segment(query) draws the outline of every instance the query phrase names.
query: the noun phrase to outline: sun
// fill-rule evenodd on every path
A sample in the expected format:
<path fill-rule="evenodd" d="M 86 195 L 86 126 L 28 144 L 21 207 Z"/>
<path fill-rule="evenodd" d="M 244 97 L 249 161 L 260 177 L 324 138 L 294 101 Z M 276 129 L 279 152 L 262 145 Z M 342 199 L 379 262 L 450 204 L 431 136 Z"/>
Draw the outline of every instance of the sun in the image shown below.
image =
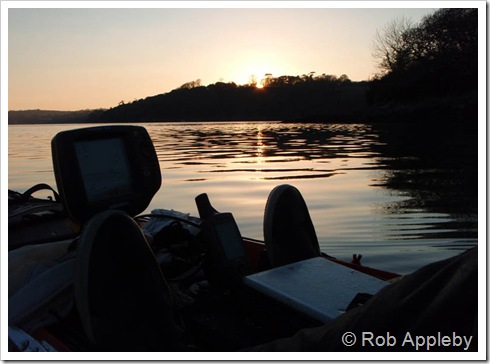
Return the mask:
<path fill-rule="evenodd" d="M 258 82 L 257 82 L 255 86 L 257 89 L 263 89 L 264 87 L 264 85 L 262 83 Z"/>

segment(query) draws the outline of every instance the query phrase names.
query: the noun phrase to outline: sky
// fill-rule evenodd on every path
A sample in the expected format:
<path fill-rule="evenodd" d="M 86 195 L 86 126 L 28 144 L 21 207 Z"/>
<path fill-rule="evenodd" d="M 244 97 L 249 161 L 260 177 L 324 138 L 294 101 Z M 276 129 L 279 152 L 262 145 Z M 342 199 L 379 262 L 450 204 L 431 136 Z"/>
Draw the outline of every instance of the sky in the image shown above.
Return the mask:
<path fill-rule="evenodd" d="M 437 4 L 421 2 L 386 2 L 378 3 L 362 2 L 363 9 L 344 1 L 342 8 L 332 7 L 332 2 L 268 2 L 254 2 L 240 3 L 178 2 L 177 9 L 175 3 L 157 2 L 143 2 L 129 3 L 137 8 L 122 8 L 119 2 L 54 2 L 33 2 L 20 8 L 20 2 L 7 2 L 8 10 L 8 57 L 2 52 L 2 62 L 8 59 L 8 110 L 76 110 L 116 107 L 121 101 L 128 102 L 171 91 L 190 81 L 201 80 L 202 86 L 222 81 L 247 84 L 253 74 L 259 81 L 268 72 L 274 77 L 285 75 L 300 75 L 312 72 L 338 76 L 345 74 L 353 81 L 367 80 L 377 72 L 376 63 L 372 55 L 372 47 L 375 34 L 393 20 L 404 17 L 416 24 L 426 15 L 433 13 Z M 2 7 L 2 18 L 6 11 Z"/>

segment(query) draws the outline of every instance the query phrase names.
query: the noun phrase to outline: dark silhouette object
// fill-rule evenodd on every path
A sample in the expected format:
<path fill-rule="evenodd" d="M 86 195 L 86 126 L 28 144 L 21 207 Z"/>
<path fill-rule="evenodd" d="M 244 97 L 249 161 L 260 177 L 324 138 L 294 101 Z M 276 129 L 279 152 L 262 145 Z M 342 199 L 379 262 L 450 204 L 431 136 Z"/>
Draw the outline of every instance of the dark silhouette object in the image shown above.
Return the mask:
<path fill-rule="evenodd" d="M 90 341 L 99 349 L 109 351 L 183 351 L 182 330 L 177 323 L 170 289 L 160 270 L 157 262 L 141 230 L 131 217 L 120 211 L 108 210 L 93 217 L 85 227 L 81 235 L 76 259 L 75 288 L 76 303 L 85 332 Z"/>
<path fill-rule="evenodd" d="M 266 205 L 264 219 L 264 239 L 269 259 L 273 267 L 276 267 L 307 259 L 317 257 L 321 255 L 318 241 L 314 227 L 305 202 L 300 192 L 295 187 L 285 184 L 274 188 L 269 195 Z"/>

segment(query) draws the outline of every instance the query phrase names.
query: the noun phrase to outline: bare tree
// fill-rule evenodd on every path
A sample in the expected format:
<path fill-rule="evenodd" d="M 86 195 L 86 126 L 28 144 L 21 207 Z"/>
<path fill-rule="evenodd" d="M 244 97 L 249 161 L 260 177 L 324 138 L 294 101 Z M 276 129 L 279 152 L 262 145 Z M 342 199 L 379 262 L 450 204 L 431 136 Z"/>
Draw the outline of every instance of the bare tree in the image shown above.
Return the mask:
<path fill-rule="evenodd" d="M 255 87 L 256 86 L 258 82 L 257 80 L 257 76 L 254 74 L 253 74 L 249 76 L 249 80 L 248 85 Z"/>
<path fill-rule="evenodd" d="M 405 67 L 409 62 L 413 54 L 411 45 L 412 39 L 413 28 L 411 20 L 404 17 L 395 20 L 389 23 L 380 31 L 378 30 L 374 38 L 372 55 L 378 62 L 378 67 L 383 75 L 384 74 Z"/>

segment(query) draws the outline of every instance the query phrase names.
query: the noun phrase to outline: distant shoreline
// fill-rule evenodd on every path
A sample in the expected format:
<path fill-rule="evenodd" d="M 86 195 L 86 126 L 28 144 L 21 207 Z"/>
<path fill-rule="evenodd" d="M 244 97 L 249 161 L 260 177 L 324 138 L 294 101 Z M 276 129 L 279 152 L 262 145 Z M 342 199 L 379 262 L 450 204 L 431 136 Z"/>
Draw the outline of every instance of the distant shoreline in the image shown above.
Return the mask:
<path fill-rule="evenodd" d="M 221 120 L 200 118 L 173 120 L 168 119 L 156 120 L 121 120 L 107 121 L 97 120 L 93 118 L 94 113 L 102 113 L 102 110 L 63 111 L 41 110 L 8 111 L 8 125 L 33 125 L 56 124 L 93 124 L 144 123 L 215 122 L 267 122 L 300 123 L 349 124 L 411 123 L 423 123 L 429 121 L 437 125 L 453 123 L 465 123 L 469 125 L 477 125 L 478 119 L 478 96 L 476 92 L 461 96 L 432 99 L 417 103 L 391 105 L 371 108 L 364 112 L 354 113 L 330 113 L 314 114 L 297 117 L 271 119 L 261 118 L 242 118 Z"/>

